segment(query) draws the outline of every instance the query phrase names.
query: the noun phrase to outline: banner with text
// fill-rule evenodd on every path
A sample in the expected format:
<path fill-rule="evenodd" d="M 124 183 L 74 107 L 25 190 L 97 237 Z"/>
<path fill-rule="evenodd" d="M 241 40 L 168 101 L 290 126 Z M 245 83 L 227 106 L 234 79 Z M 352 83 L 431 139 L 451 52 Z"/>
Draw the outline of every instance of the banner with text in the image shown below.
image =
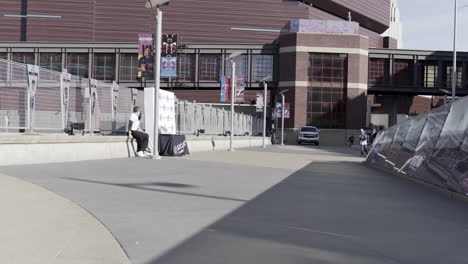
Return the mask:
<path fill-rule="evenodd" d="M 154 34 L 139 34 L 138 47 L 138 70 L 137 77 L 138 79 L 145 78 L 154 78 L 153 66 L 154 62 Z"/>

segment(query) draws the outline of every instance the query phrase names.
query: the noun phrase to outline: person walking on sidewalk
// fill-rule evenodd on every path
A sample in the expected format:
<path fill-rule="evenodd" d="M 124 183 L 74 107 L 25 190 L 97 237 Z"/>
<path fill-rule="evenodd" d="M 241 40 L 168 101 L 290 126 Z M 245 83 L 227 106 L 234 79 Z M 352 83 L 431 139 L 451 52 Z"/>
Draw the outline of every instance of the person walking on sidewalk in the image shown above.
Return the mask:
<path fill-rule="evenodd" d="M 135 138 L 137 142 L 137 154 L 136 152 L 137 157 L 145 157 L 148 155 L 143 152 L 148 148 L 149 137 L 147 133 L 142 129 L 140 127 L 141 112 L 140 107 L 136 106 L 135 106 L 129 120 L 129 129 L 128 136 L 130 139 Z"/>
<path fill-rule="evenodd" d="M 365 155 L 363 154 L 365 153 L 367 157 L 368 152 L 367 148 L 368 142 L 368 135 L 364 129 L 361 129 L 361 135 L 359 137 L 361 148 L 361 156 Z"/>

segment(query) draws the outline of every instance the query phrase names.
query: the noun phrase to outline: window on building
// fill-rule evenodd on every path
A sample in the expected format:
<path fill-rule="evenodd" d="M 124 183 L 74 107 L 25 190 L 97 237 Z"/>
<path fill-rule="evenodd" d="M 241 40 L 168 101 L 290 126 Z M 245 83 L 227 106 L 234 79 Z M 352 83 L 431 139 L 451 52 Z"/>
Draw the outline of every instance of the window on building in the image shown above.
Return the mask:
<path fill-rule="evenodd" d="M 5 52 L 0 52 L 0 59 L 7 59 L 8 58 L 8 54 Z"/>
<path fill-rule="evenodd" d="M 136 80 L 137 78 L 138 66 L 138 54 L 134 53 L 136 54 L 121 54 L 120 59 L 120 74 L 119 76 L 120 80 L 130 81 L 131 80 Z"/>
<path fill-rule="evenodd" d="M 369 67 L 368 74 L 369 82 L 368 80 L 369 87 L 383 87 L 388 85 L 389 68 L 389 64 L 387 59 L 374 59 L 374 58 L 369 60 Z"/>
<path fill-rule="evenodd" d="M 243 77 L 247 81 L 248 59 L 247 55 L 241 55 L 233 59 L 236 64 L 236 73 L 235 71 L 236 76 Z M 230 61 L 226 61 L 226 73 L 225 71 L 226 76 L 231 76 L 232 70 L 232 64 Z"/>
<path fill-rule="evenodd" d="M 188 55 L 179 55 L 178 58 L 178 75 L 177 79 L 180 81 L 184 81 L 193 82 L 195 79 L 195 57 L 192 53 Z"/>
<path fill-rule="evenodd" d="M 457 65 L 456 70 L 456 88 L 460 88 L 462 83 L 462 69 L 461 65 Z M 447 66 L 446 68 L 447 84 L 447 88 L 451 88 L 452 86 L 452 79 L 453 65 L 451 66 Z"/>
<path fill-rule="evenodd" d="M 69 53 L 71 54 L 67 54 L 67 70 L 70 74 L 88 78 L 89 58 L 89 57 L 88 53 Z"/>
<path fill-rule="evenodd" d="M 219 81 L 220 75 L 220 56 L 218 55 L 207 55 L 201 54 L 203 55 L 199 55 L 199 80 L 202 81 Z"/>
<path fill-rule="evenodd" d="M 309 55 L 308 72 L 309 86 L 307 96 L 307 125 L 317 126 L 324 128 L 344 128 L 345 124 L 346 88 L 347 58 L 347 54 L 334 54 L 312 53 Z"/>
<path fill-rule="evenodd" d="M 422 78 L 423 83 L 423 87 L 432 88 L 433 88 L 437 87 L 438 77 L 438 67 L 435 62 L 425 62 L 421 63 L 420 68 L 423 73 Z"/>
<path fill-rule="evenodd" d="M 253 55 L 252 58 L 252 81 L 260 81 L 266 77 L 271 76 L 273 77 L 274 61 L 274 56 L 272 55 Z"/>
<path fill-rule="evenodd" d="M 394 85 L 400 87 L 404 87 L 413 86 L 413 62 L 409 60 L 395 60 L 394 63 L 394 74 L 393 78 L 394 82 Z"/>
<path fill-rule="evenodd" d="M 62 71 L 62 55 L 59 53 L 40 53 L 39 64 L 40 67 L 51 70 L 56 71 Z"/>
<path fill-rule="evenodd" d="M 12 61 L 19 62 L 17 63 L 31 64 L 35 64 L 35 58 L 34 53 L 18 53 L 14 52 L 12 57 Z"/>
<path fill-rule="evenodd" d="M 111 81 L 115 80 L 115 55 L 113 54 L 95 54 L 94 56 L 93 73 L 93 78 L 98 80 Z"/>

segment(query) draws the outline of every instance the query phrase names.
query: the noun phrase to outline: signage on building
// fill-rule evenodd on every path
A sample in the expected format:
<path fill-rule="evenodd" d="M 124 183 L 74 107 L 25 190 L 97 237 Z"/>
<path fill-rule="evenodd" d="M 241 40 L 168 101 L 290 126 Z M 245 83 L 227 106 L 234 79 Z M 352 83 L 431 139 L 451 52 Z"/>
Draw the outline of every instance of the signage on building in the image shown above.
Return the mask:
<path fill-rule="evenodd" d="M 138 47 L 138 70 L 137 77 L 138 79 L 147 78 L 153 78 L 154 76 L 153 66 L 154 66 L 154 34 L 139 34 Z"/>

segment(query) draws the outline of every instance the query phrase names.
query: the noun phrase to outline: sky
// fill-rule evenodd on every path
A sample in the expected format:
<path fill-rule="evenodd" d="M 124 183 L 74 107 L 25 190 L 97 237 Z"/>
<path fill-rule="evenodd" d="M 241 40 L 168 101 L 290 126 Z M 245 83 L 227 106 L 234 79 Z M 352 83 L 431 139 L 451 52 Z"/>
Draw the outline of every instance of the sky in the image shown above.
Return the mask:
<path fill-rule="evenodd" d="M 402 23 L 403 37 L 403 49 L 442 50 L 453 50 L 453 30 L 454 4 L 455 0 L 398 0 L 398 4 L 400 12 L 400 22 Z M 462 51 L 468 51 L 468 5 L 468 0 L 458 0 L 458 5 L 467 7 L 460 8 L 458 13 L 457 50 Z"/>

